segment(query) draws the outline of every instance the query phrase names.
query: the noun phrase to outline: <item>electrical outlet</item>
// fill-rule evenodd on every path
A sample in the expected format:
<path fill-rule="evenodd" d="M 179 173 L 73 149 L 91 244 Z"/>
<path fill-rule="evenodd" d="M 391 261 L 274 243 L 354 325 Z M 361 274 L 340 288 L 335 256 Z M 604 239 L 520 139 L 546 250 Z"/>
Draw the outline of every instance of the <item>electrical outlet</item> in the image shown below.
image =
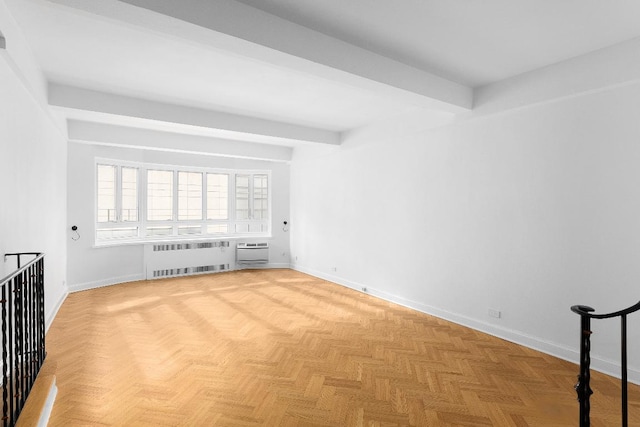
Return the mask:
<path fill-rule="evenodd" d="M 361 288 L 362 292 L 366 293 L 367 292 L 367 288 L 365 287 L 363 287 Z"/>
<path fill-rule="evenodd" d="M 335 272 L 337 272 L 337 267 L 333 266 L 335 267 L 332 267 L 332 270 Z"/>
<path fill-rule="evenodd" d="M 501 311 L 494 309 L 489 309 L 488 311 L 488 315 L 491 317 L 496 318 L 501 318 Z"/>

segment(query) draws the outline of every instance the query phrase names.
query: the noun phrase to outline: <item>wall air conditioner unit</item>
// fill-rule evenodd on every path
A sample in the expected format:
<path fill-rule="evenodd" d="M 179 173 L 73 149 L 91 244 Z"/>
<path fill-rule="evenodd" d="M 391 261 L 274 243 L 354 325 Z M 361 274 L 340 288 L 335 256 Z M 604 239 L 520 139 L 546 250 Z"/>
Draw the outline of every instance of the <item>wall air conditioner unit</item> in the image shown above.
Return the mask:
<path fill-rule="evenodd" d="M 261 264 L 268 263 L 269 259 L 269 244 L 265 242 L 263 243 L 238 243 L 236 250 L 236 262 L 241 265 L 254 264 Z"/>

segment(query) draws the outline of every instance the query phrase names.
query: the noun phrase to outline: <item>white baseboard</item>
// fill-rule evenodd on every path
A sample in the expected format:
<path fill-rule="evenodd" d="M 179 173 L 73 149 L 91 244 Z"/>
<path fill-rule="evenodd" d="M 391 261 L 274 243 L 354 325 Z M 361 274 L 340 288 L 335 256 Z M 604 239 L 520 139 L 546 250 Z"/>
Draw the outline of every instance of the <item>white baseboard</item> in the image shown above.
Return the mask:
<path fill-rule="evenodd" d="M 426 304 L 373 288 L 367 285 L 351 281 L 329 274 L 297 265 L 292 265 L 291 269 L 359 291 L 363 288 L 367 289 L 366 293 L 386 301 L 390 302 L 464 326 L 550 355 L 579 365 L 579 351 L 560 344 L 555 343 L 515 330 L 494 325 L 456 313 L 434 307 Z M 617 378 L 621 378 L 621 366 L 619 362 L 595 356 L 591 354 L 591 369 Z M 640 384 L 640 370 L 628 368 L 628 381 L 635 384 Z M 576 366 L 576 377 L 580 371 Z"/>
<path fill-rule="evenodd" d="M 76 292 L 98 288 L 108 286 L 129 282 L 141 280 L 145 280 L 145 275 L 142 273 L 116 277 L 95 281 L 69 285 L 69 292 L 73 293 Z"/>
<path fill-rule="evenodd" d="M 48 312 L 50 313 L 45 314 L 45 333 L 48 331 L 60 308 L 67 297 L 69 293 L 65 285 L 63 292 L 53 308 Z"/>
<path fill-rule="evenodd" d="M 142 280 L 147 280 L 144 273 L 136 274 L 116 277 L 95 281 L 69 285 L 69 292 L 71 293 L 103 287 L 130 282 Z M 241 265 L 236 265 L 231 271 L 247 269 L 273 269 L 290 268 L 290 264 L 286 263 L 269 263 L 267 264 Z M 208 273 L 200 273 L 203 274 L 215 274 L 220 272 L 210 272 Z"/>

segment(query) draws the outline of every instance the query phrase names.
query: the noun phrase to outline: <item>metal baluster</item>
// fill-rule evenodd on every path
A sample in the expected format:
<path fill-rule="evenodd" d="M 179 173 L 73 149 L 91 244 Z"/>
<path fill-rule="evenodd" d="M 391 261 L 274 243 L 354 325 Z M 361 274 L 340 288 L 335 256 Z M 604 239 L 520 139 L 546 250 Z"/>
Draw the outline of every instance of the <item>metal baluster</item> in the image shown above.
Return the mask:
<path fill-rule="evenodd" d="M 2 329 L 3 333 L 2 338 L 2 371 L 3 379 L 2 377 L 3 409 L 3 426 L 7 427 L 8 423 L 8 389 L 7 366 L 8 362 L 7 353 L 7 302 L 6 289 L 9 285 L 8 283 L 2 286 L 2 293 L 1 297 L 2 307 Z"/>
<path fill-rule="evenodd" d="M 590 387 L 590 337 L 592 333 L 590 326 L 590 316 L 581 314 L 580 343 L 580 374 L 578 377 L 578 382 L 574 387 L 577 393 L 580 405 L 579 422 L 580 427 L 590 427 L 590 395 L 593 393 Z M 591 312 L 595 309 L 585 306 L 579 306 L 580 311 Z"/>
<path fill-rule="evenodd" d="M 40 363 L 43 363 L 46 356 L 45 337 L 45 316 L 44 311 L 45 307 L 44 294 L 44 259 L 41 259 L 39 263 L 39 280 L 38 289 L 39 293 L 38 297 L 39 301 L 39 314 L 40 318 L 38 323 L 40 328 L 40 338 L 39 342 L 40 348 L 40 358 L 39 356 Z"/>
<path fill-rule="evenodd" d="M 3 327 L 2 348 L 3 365 L 2 369 L 3 381 L 2 387 L 3 401 L 3 426 L 13 426 L 22 410 L 46 355 L 44 344 L 45 340 L 44 313 L 44 261 L 42 253 L 11 253 L 4 256 L 16 256 L 18 270 L 3 280 L 2 286 L 2 318 L 1 322 Z M 35 256 L 35 259 L 22 266 L 22 259 L 24 255 Z"/>
<path fill-rule="evenodd" d="M 9 288 L 8 297 L 8 301 L 9 311 L 8 316 L 9 330 L 8 334 L 9 348 L 9 366 L 11 370 L 9 374 L 9 390 L 10 394 L 9 399 L 9 422 L 13 420 L 15 397 L 15 393 L 14 366 L 15 362 L 14 357 L 15 353 L 14 348 L 15 322 L 15 300 L 11 298 L 15 293 L 15 282 L 20 279 L 16 275 L 8 284 Z"/>
<path fill-rule="evenodd" d="M 622 426 L 627 427 L 628 423 L 628 410 L 627 379 L 627 329 L 626 314 L 621 315 L 621 367 L 622 371 L 621 380 L 621 384 Z"/>
<path fill-rule="evenodd" d="M 621 320 L 621 396 L 622 427 L 627 427 L 628 423 L 628 384 L 627 337 L 627 315 L 640 310 L 640 301 L 634 305 L 619 311 L 606 314 L 593 314 L 593 308 L 579 305 L 573 306 L 570 309 L 581 316 L 581 337 L 580 360 L 580 372 L 579 381 L 575 388 L 578 394 L 578 399 L 580 402 L 580 427 L 585 427 L 590 425 L 589 414 L 589 397 L 592 393 L 589 386 L 590 374 L 589 370 L 590 358 L 590 319 L 606 319 L 620 316 Z"/>

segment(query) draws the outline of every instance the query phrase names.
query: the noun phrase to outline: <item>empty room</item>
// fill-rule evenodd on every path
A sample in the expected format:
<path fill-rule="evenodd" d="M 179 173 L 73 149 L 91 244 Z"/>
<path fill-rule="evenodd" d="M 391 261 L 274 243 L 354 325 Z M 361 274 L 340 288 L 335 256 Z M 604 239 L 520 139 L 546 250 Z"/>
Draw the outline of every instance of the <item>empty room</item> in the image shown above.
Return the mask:
<path fill-rule="evenodd" d="M 0 264 L 2 315 L 3 426 L 585 426 L 640 425 L 640 286 L 640 1 L 381 0 L 0 0 Z"/>

